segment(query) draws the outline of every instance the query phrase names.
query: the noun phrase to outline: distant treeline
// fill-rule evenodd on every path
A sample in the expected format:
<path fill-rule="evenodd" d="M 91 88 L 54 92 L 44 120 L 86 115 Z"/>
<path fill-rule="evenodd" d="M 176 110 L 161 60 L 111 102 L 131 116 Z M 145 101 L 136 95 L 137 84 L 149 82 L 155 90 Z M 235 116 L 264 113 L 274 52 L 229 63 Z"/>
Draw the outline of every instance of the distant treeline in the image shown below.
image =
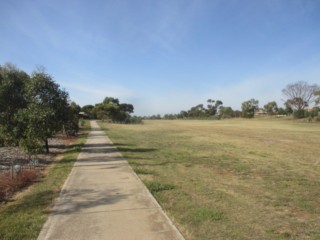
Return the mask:
<path fill-rule="evenodd" d="M 241 117 L 246 118 L 253 118 L 256 116 L 286 116 L 291 115 L 296 118 L 307 118 L 311 119 L 315 118 L 320 121 L 319 113 L 320 91 L 319 86 L 315 84 L 311 85 L 306 82 L 299 82 L 287 85 L 282 91 L 283 95 L 288 99 L 284 103 L 283 107 L 278 107 L 278 104 L 274 101 L 269 102 L 261 108 L 259 106 L 259 101 L 255 99 L 251 99 L 242 103 L 241 107 L 241 111 L 235 110 L 228 106 L 223 106 L 223 102 L 220 100 L 216 100 L 208 99 L 206 107 L 204 104 L 199 104 L 187 110 L 183 110 L 176 114 L 165 114 L 162 118 L 160 114 L 144 117 L 146 119 L 216 119 L 237 118 Z"/>

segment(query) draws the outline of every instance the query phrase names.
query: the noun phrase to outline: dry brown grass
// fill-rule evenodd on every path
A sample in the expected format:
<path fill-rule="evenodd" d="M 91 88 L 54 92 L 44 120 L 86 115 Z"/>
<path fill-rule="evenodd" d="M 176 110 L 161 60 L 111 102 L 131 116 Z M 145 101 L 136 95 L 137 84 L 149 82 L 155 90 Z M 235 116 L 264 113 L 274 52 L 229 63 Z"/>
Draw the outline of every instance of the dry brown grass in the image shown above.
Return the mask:
<path fill-rule="evenodd" d="M 237 119 L 235 120 L 213 121 L 145 121 L 145 125 L 105 125 L 107 133 L 115 143 L 134 168 L 139 169 L 141 178 L 146 179 L 147 187 L 153 182 L 157 184 L 166 184 L 172 188 L 153 192 L 156 198 L 177 224 L 187 239 L 320 239 L 320 123 L 307 123 L 281 119 L 261 119 L 247 120 Z M 145 172 L 153 174 L 142 174 Z"/>
<path fill-rule="evenodd" d="M 11 171 L 2 171 L 0 174 L 0 203 L 4 202 L 2 201 L 7 201 L 15 192 L 27 186 L 37 179 L 39 175 L 39 171 L 38 171 L 34 169 L 26 169 L 21 172 L 22 173 L 16 174 L 12 174 Z"/>

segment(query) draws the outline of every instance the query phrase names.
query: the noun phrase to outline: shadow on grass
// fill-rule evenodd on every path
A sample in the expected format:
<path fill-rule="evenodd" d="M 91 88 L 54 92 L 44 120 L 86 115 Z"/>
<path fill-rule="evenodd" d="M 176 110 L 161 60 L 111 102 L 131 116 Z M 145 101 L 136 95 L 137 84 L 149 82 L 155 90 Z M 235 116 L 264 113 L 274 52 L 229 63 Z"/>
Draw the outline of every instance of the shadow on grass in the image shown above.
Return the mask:
<path fill-rule="evenodd" d="M 114 144 L 104 143 L 102 143 L 97 144 L 74 144 L 68 147 L 65 151 L 66 154 L 74 153 L 79 151 L 79 148 L 83 149 L 81 151 L 85 153 L 107 153 L 105 154 L 116 152 L 118 151 L 123 152 L 131 152 L 136 153 L 153 152 L 158 150 L 154 148 L 133 148 L 123 147 L 128 145 Z"/>
<path fill-rule="evenodd" d="M 84 145 L 85 144 L 81 143 L 79 144 L 73 144 L 67 147 L 67 148 L 64 152 L 64 154 L 67 154 L 78 153 L 79 151 Z"/>
<path fill-rule="evenodd" d="M 147 163 L 137 162 L 140 160 L 134 161 L 136 160 L 130 160 L 129 163 L 130 165 L 139 167 L 148 166 L 152 167 L 153 166 L 162 166 L 170 164 L 176 164 L 176 162 L 166 161 L 161 162 Z M 150 161 L 152 161 L 151 159 Z"/>
<path fill-rule="evenodd" d="M 63 144 L 55 144 L 53 145 L 49 145 L 49 148 L 50 150 L 54 148 L 55 149 L 64 149 L 67 147 Z"/>
<path fill-rule="evenodd" d="M 109 147 L 114 146 L 113 144 L 105 143 L 97 143 L 95 144 L 85 144 L 84 147 L 87 148 L 96 148 Z"/>
<path fill-rule="evenodd" d="M 56 192 L 52 190 L 47 190 L 43 189 L 43 190 L 28 196 L 28 197 L 24 199 L 25 200 L 19 203 L 20 204 L 15 204 L 9 207 L 7 212 L 11 213 L 15 213 L 32 212 L 36 210 L 40 207 L 45 207 L 51 204 L 53 199 L 58 192 L 59 191 Z"/>
<path fill-rule="evenodd" d="M 122 147 L 118 147 L 118 150 L 121 152 L 139 152 L 137 153 L 152 152 L 156 151 L 159 149 L 151 148 L 132 148 Z"/>

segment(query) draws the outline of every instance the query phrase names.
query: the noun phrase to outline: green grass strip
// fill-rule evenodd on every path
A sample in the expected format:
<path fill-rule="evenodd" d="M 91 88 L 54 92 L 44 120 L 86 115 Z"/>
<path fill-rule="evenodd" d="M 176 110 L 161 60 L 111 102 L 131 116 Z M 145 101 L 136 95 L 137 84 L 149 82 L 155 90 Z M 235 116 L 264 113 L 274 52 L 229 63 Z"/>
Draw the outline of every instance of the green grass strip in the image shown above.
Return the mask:
<path fill-rule="evenodd" d="M 171 184 L 168 184 L 155 181 L 144 181 L 145 186 L 146 185 L 149 190 L 153 195 L 158 192 L 163 191 L 175 189 L 175 186 Z"/>
<path fill-rule="evenodd" d="M 0 221 L 0 239 L 6 240 L 17 239 L 37 239 L 39 233 L 43 225 L 47 219 L 54 201 L 59 195 L 62 186 L 69 174 L 86 139 L 90 129 L 89 122 L 86 122 L 83 132 L 75 143 L 69 146 L 64 153 L 63 157 L 60 161 L 53 163 L 54 165 L 49 171 L 48 175 L 39 183 L 34 184 L 27 195 L 13 203 L 6 206 L 0 211 L 1 218 Z"/>

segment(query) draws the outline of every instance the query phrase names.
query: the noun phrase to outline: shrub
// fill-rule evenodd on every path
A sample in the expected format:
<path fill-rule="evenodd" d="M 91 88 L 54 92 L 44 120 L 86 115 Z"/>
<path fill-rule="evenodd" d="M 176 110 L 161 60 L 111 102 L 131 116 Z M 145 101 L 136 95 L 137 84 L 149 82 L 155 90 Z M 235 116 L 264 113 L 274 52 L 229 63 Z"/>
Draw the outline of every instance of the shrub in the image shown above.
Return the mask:
<path fill-rule="evenodd" d="M 294 118 L 296 118 L 300 119 L 305 117 L 305 110 L 303 109 L 298 110 L 294 111 L 293 116 L 294 114 Z"/>
<path fill-rule="evenodd" d="M 0 202 L 6 201 L 7 199 L 13 195 L 13 193 L 27 186 L 36 179 L 38 178 L 38 173 L 36 170 L 32 169 L 26 169 L 21 172 L 22 173 L 15 175 L 17 176 L 12 176 L 11 171 L 6 171 L 0 174 Z"/>
<path fill-rule="evenodd" d="M 129 117 L 125 119 L 123 123 L 128 124 L 141 124 L 143 123 L 142 118 L 136 117 Z"/>

